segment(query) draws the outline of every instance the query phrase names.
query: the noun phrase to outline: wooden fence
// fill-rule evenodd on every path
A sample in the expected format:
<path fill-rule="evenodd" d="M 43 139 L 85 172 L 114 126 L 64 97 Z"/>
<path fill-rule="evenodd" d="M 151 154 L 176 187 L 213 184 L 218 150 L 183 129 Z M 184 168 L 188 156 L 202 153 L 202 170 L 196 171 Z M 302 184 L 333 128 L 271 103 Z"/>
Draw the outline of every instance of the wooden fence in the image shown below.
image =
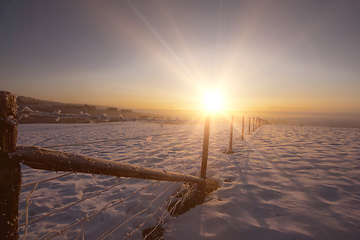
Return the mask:
<path fill-rule="evenodd" d="M 196 184 L 205 185 L 208 154 L 210 125 L 210 117 L 206 117 L 205 121 L 204 136 L 200 177 L 184 174 L 157 170 L 145 167 L 111 161 L 98 158 L 37 147 L 27 146 L 16 146 L 17 140 L 17 113 L 16 96 L 9 92 L 0 91 L 0 132 L 1 136 L 0 151 L 0 239 L 18 239 L 18 205 L 21 186 L 21 170 L 20 163 L 24 164 L 34 169 L 38 169 L 52 171 L 76 172 L 107 175 L 119 177 L 125 177 L 156 180 L 165 181 L 198 183 Z M 230 143 L 226 153 L 234 153 L 232 148 L 233 138 L 233 126 L 234 118 L 232 116 L 230 130 Z M 253 118 L 253 131 L 262 125 L 268 123 L 260 118 Z M 244 115 L 242 118 L 242 139 L 244 139 Z M 251 119 L 249 116 L 249 135 L 250 133 Z"/>

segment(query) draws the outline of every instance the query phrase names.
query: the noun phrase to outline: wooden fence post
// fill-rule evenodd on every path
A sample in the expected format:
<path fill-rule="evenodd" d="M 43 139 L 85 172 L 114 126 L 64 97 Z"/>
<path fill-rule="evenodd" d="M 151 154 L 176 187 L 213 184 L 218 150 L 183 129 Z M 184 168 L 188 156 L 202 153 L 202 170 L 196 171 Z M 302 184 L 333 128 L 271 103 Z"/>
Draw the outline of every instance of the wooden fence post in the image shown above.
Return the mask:
<path fill-rule="evenodd" d="M 255 130 L 255 117 L 253 117 L 253 133 Z"/>
<path fill-rule="evenodd" d="M 251 117 L 249 117 L 249 134 L 250 136 L 251 123 Z"/>
<path fill-rule="evenodd" d="M 232 115 L 231 120 L 230 135 L 230 139 L 229 148 L 227 152 L 228 153 L 234 153 L 233 149 L 232 151 L 233 136 L 233 124 L 234 118 Z"/>
<path fill-rule="evenodd" d="M 1 137 L 0 150 L 0 239 L 18 239 L 18 205 L 21 186 L 21 170 L 20 163 L 16 161 L 13 161 L 9 158 L 8 153 L 16 150 L 17 134 L 17 113 L 16 96 L 9 92 L 0 91 L 0 133 Z"/>
<path fill-rule="evenodd" d="M 209 138 L 210 118 L 210 116 L 206 116 L 205 118 L 204 135 L 203 147 L 202 156 L 201 174 L 200 175 L 201 178 L 206 179 L 206 175 L 207 163 L 208 156 Z"/>
<path fill-rule="evenodd" d="M 242 122 L 242 140 L 244 140 L 244 117 L 243 115 Z"/>

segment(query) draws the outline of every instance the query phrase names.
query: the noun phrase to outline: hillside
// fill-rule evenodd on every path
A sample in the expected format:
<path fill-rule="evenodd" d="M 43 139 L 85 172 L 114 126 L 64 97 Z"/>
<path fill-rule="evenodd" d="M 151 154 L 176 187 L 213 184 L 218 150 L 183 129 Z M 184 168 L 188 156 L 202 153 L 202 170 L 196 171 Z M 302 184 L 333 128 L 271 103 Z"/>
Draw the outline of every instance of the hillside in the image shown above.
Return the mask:
<path fill-rule="evenodd" d="M 38 99 L 30 97 L 18 96 L 17 100 L 18 106 L 18 113 L 26 106 L 33 110 L 41 112 L 50 113 L 56 111 L 61 110 L 61 113 L 78 114 L 81 112 L 86 113 L 86 112 L 92 116 L 100 116 L 104 114 L 104 113 L 109 116 L 114 117 L 118 117 L 120 113 L 124 117 L 154 117 L 162 115 L 140 112 L 135 112 L 130 109 L 118 109 L 114 107 L 97 106 L 93 105 L 83 104 L 71 104 L 52 101 Z"/>

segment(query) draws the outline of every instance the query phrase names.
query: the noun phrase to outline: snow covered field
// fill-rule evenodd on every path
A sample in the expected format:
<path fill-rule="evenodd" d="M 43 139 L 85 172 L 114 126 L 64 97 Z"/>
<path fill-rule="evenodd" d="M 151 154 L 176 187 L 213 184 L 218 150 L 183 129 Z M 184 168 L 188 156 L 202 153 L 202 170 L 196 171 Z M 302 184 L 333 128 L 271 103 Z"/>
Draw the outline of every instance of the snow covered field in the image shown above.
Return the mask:
<path fill-rule="evenodd" d="M 44 239 L 54 235 L 54 239 L 104 239 L 142 239 L 142 230 L 156 225 L 159 219 L 163 219 L 164 239 L 332 239 L 360 239 L 360 129 L 273 125 L 267 125 L 246 136 L 244 141 L 239 140 L 241 123 L 235 123 L 233 154 L 222 154 L 222 150 L 229 146 L 229 124 L 211 124 L 208 170 L 208 177 L 217 180 L 221 186 L 204 203 L 177 217 L 170 217 L 165 207 L 182 184 L 133 179 L 120 179 L 113 177 L 84 174 L 71 174 L 38 184 L 35 191 L 31 194 L 28 215 L 29 225 L 27 230 L 26 239 Z M 196 175 L 200 167 L 203 136 L 203 125 L 161 125 L 152 123 L 126 122 L 126 123 L 82 124 L 51 124 L 19 125 L 18 144 L 39 146 L 150 167 L 157 169 Z M 30 169 L 22 164 L 23 186 L 64 174 Z M 28 197 L 34 185 L 22 188 L 19 209 L 20 214 L 24 211 Z M 25 234 L 25 213 L 20 220 L 20 238 Z M 52 212 L 52 214 L 36 221 L 31 221 Z M 76 201 L 80 202 L 65 209 L 61 209 Z M 80 222 L 80 223 L 68 229 L 70 225 Z M 88 216 L 89 221 L 80 221 Z M 66 230 L 61 234 L 55 231 Z"/>

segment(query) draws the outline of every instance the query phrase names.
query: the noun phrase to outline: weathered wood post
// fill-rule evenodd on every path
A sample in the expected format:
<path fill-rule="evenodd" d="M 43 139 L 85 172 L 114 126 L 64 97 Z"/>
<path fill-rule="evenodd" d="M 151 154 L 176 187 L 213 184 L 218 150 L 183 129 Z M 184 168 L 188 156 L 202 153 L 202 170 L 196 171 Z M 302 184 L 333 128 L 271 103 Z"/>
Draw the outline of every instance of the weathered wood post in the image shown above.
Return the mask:
<path fill-rule="evenodd" d="M 243 115 L 242 122 L 242 140 L 244 140 L 244 117 Z"/>
<path fill-rule="evenodd" d="M 255 130 L 255 117 L 253 117 L 253 133 Z"/>
<path fill-rule="evenodd" d="M 17 125 L 16 121 L 17 117 L 17 113 L 16 96 L 10 92 L 0 91 L 0 136 L 1 134 L 0 151 L 0 239 L 18 239 L 18 206 L 21 184 L 21 172 L 20 163 L 17 161 L 13 161 L 9 158 L 8 153 L 16 150 L 17 134 Z"/>
<path fill-rule="evenodd" d="M 234 153 L 233 149 L 232 151 L 233 136 L 233 124 L 234 118 L 232 115 L 231 120 L 230 135 L 230 139 L 229 148 L 227 152 L 225 153 Z"/>
<path fill-rule="evenodd" d="M 203 145 L 202 158 L 201 172 L 200 177 L 204 179 L 206 179 L 206 175 L 207 163 L 208 156 L 209 138 L 210 118 L 210 116 L 206 116 L 205 118 L 204 135 Z"/>
<path fill-rule="evenodd" d="M 251 117 L 249 117 L 249 134 L 250 136 L 251 124 Z"/>

